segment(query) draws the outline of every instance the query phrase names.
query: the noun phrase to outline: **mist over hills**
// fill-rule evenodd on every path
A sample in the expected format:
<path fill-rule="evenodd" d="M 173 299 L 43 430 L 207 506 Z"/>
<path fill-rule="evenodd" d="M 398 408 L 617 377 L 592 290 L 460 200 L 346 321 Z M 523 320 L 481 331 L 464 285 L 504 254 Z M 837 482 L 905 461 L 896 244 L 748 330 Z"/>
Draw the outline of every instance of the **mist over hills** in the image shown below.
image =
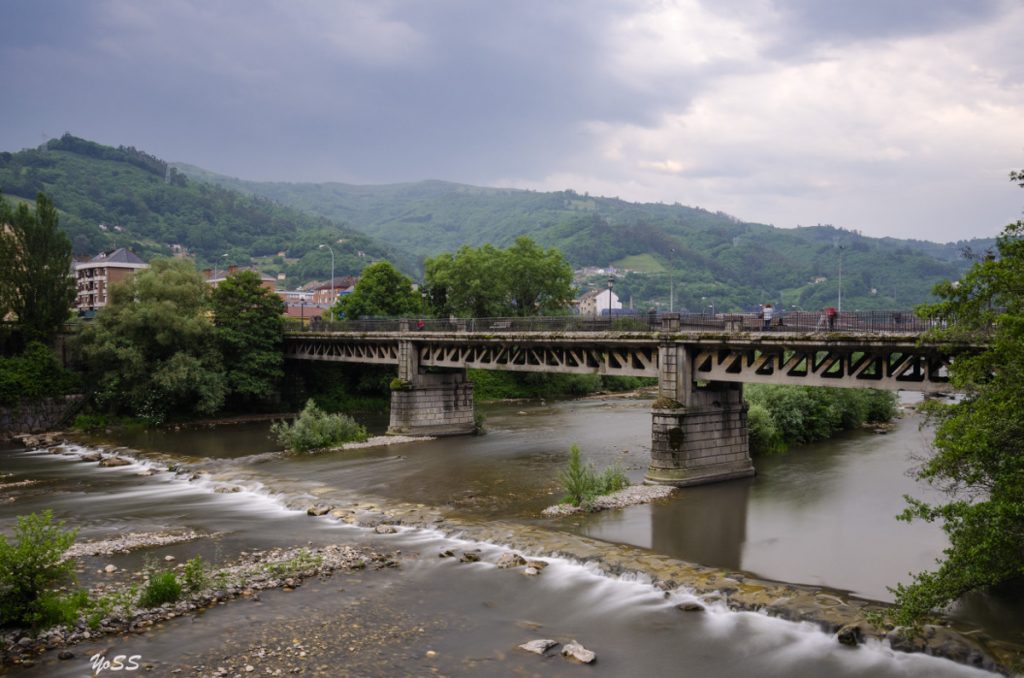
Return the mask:
<path fill-rule="evenodd" d="M 727 214 L 679 204 L 642 204 L 566 191 L 548 192 L 478 187 L 440 181 L 371 186 L 324 183 L 252 182 L 221 176 L 184 163 L 169 163 L 132 147 L 108 147 L 67 134 L 36 149 L 0 153 L 0 189 L 8 198 L 31 200 L 39 190 L 53 198 L 77 254 L 90 254 L 116 246 L 129 246 L 145 257 L 171 253 L 174 245 L 185 247 L 202 265 L 257 264 L 269 273 L 286 272 L 289 286 L 330 274 L 330 253 L 319 245 L 330 244 L 336 252 L 336 274 L 358 273 L 370 260 L 387 259 L 416 278 L 422 273 L 422 258 L 468 245 L 508 246 L 516 237 L 527 234 L 545 247 L 558 247 L 575 267 L 615 267 L 615 291 L 639 308 L 668 307 L 671 285 L 673 308 L 737 310 L 765 301 L 809 309 L 836 304 L 841 260 L 845 309 L 906 308 L 929 299 L 932 286 L 940 280 L 958 277 L 970 263 L 960 255 L 965 247 L 984 252 L 993 240 L 976 240 L 946 244 L 864 236 L 856 232 L 822 225 L 788 229 L 741 221 Z M 592 276 L 583 286 L 605 284 L 603 276 Z"/>
<path fill-rule="evenodd" d="M 423 256 L 488 243 L 505 247 L 520 235 L 528 235 L 545 246 L 558 247 L 575 266 L 614 267 L 636 272 L 622 272 L 615 284 L 625 300 L 631 296 L 644 307 L 657 303 L 667 307 L 671 285 L 676 306 L 695 310 L 718 302 L 717 308 L 744 308 L 763 300 L 811 309 L 837 303 L 840 256 L 843 262 L 843 294 L 850 308 L 906 308 L 929 299 L 932 286 L 941 279 L 958 277 L 970 263 L 961 256 L 965 247 L 984 252 L 994 241 L 985 239 L 943 244 L 922 241 L 866 237 L 856 232 L 823 225 L 789 229 L 741 221 L 725 213 L 676 204 L 634 203 L 572 191 L 544 192 L 471 186 L 440 181 L 371 186 L 325 183 L 251 182 L 218 175 L 178 163 L 184 174 L 350 224 L 363 232 Z"/>

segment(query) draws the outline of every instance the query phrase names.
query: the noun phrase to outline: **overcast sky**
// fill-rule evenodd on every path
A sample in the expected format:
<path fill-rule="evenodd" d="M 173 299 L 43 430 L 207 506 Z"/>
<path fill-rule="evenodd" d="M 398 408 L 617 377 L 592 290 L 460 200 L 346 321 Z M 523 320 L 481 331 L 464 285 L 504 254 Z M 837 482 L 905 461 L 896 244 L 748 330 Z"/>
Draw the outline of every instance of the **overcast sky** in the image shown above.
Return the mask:
<path fill-rule="evenodd" d="M 584 0 L 428 0 L 343 2 L 339 0 L 0 0 L 0 121 L 0 150 L 16 151 L 67 132 L 107 144 L 135 146 L 163 158 L 246 179 L 384 183 L 432 179 L 553 191 L 567 188 L 636 201 L 679 202 L 785 227 L 823 223 L 884 235 L 945 241 L 994 235 L 1021 215 L 1024 193 L 1007 181 L 1008 170 L 1024 168 L 1024 4 L 1017 0 L 690 0 L 657 2 Z"/>

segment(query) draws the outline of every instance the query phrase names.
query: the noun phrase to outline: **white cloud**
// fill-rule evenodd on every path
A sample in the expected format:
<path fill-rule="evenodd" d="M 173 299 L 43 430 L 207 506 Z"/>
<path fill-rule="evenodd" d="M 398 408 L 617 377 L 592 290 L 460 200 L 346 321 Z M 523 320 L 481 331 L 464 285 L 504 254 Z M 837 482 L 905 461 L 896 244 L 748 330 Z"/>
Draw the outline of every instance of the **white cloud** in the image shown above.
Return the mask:
<path fill-rule="evenodd" d="M 634 51 L 658 56 L 650 62 L 627 55 L 615 61 L 621 78 L 631 74 L 649 84 L 672 79 L 673 59 L 680 73 L 716 59 L 743 58 L 747 65 L 703 81 L 699 90 L 666 109 L 651 126 L 592 119 L 584 125 L 596 151 L 590 157 L 573 159 L 585 171 L 566 169 L 534 183 L 535 188 L 563 188 L 568 176 L 577 176 L 579 190 L 597 191 L 612 184 L 625 199 L 682 201 L 784 226 L 829 222 L 878 235 L 893 232 L 941 240 L 994 233 L 1019 210 L 1020 197 L 1009 191 L 983 191 L 1003 197 L 977 211 L 979 223 L 965 223 L 960 204 L 989 182 L 998 190 L 1008 170 L 1021 164 L 1024 85 L 1004 66 L 992 44 L 1011 44 L 1024 30 L 1024 10 L 1019 9 L 997 23 L 945 35 L 822 47 L 796 61 L 773 61 L 759 55 L 757 35 L 765 16 L 745 27 L 735 22 L 711 22 L 702 41 L 672 49 L 670 36 L 687 37 L 685 29 L 699 14 L 690 3 L 669 8 L 661 6 L 623 29 L 637 39 L 637 26 L 644 26 L 649 39 Z M 717 49 L 722 45 L 739 45 L 738 52 Z"/>

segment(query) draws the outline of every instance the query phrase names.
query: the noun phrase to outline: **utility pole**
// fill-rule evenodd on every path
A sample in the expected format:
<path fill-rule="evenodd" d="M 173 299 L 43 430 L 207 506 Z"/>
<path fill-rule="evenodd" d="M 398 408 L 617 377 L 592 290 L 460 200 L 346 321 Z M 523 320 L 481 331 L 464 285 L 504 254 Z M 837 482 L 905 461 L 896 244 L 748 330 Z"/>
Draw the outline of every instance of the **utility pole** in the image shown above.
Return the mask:
<path fill-rule="evenodd" d="M 333 249 L 330 245 L 322 244 L 319 249 L 327 248 L 331 254 L 331 306 L 333 306 L 336 300 L 335 289 L 335 255 Z"/>
<path fill-rule="evenodd" d="M 837 312 L 842 313 L 842 262 L 843 246 L 839 245 L 839 249 L 838 285 L 838 303 Z"/>

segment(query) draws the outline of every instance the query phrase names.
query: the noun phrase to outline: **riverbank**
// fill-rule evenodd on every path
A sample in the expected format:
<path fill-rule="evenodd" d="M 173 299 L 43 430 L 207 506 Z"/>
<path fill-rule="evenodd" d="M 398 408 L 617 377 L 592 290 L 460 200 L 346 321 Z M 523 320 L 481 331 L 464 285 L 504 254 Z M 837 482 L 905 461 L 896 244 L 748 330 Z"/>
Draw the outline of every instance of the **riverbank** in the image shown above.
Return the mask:
<path fill-rule="evenodd" d="M 539 526 L 502 520 L 482 522 L 453 515 L 449 508 L 403 502 L 364 494 L 357 499 L 343 499 L 325 494 L 314 504 L 303 504 L 300 495 L 282 501 L 293 510 L 307 511 L 315 506 L 313 514 L 387 535 L 408 526 L 481 545 L 500 544 L 532 560 L 558 558 L 586 565 L 608 577 L 647 581 L 683 606 L 678 612 L 687 614 L 718 609 L 747 610 L 794 621 L 807 621 L 834 635 L 836 642 L 868 642 L 882 640 L 901 650 L 918 651 L 992 669 L 1013 665 L 1022 656 L 1019 648 L 987 639 L 977 628 L 964 627 L 942 619 L 924 629 L 924 637 L 914 639 L 898 629 L 870 623 L 889 608 L 883 604 L 866 601 L 826 587 L 792 585 L 754 577 L 740 570 L 704 567 L 634 547 L 612 544 Z M 203 480 L 187 463 L 176 469 L 178 477 L 187 482 Z M 118 453 L 125 459 L 138 458 L 122 448 Z M 485 555 L 482 560 L 497 566 L 498 558 Z M 470 545 L 462 550 L 469 553 L 475 549 Z"/>

